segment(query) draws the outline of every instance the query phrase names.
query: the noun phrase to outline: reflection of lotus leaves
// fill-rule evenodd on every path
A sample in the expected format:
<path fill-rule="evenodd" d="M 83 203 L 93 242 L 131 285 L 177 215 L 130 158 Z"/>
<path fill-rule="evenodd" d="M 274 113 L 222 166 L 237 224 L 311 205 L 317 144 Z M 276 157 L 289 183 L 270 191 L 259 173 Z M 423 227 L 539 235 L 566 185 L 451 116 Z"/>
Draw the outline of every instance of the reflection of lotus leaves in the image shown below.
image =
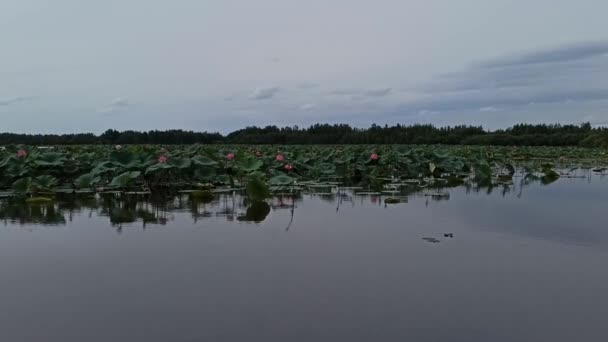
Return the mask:
<path fill-rule="evenodd" d="M 462 177 L 454 176 L 450 176 L 447 179 L 447 183 L 445 184 L 449 187 L 455 187 L 464 184 L 464 180 Z"/>
<path fill-rule="evenodd" d="M 552 183 L 561 177 L 560 176 L 559 174 L 553 170 L 549 168 L 546 168 L 542 170 L 544 174 L 541 178 L 541 181 L 543 185 L 547 185 Z"/>
<path fill-rule="evenodd" d="M 137 218 L 135 212 L 126 206 L 125 208 L 112 208 L 109 213 L 109 215 L 111 223 L 115 224 L 124 223 L 130 223 L 135 222 Z"/>
<path fill-rule="evenodd" d="M 30 197 L 32 198 L 27 198 L 25 201 L 30 204 L 44 204 L 48 203 L 53 202 L 53 200 L 52 198 L 44 197 Z"/>
<path fill-rule="evenodd" d="M 62 211 L 57 209 L 52 203 L 22 204 L 13 204 L 6 202 L 0 204 L 0 220 L 6 220 L 49 225 L 58 225 L 65 224 L 66 221 Z"/>
<path fill-rule="evenodd" d="M 193 191 L 191 194 L 191 198 L 195 201 L 205 203 L 207 203 L 211 202 L 214 198 L 214 193 L 208 190 L 196 190 L 198 191 Z"/>
<path fill-rule="evenodd" d="M 265 202 L 253 202 L 247 209 L 246 214 L 238 217 L 238 221 L 252 221 L 258 223 L 264 221 L 270 212 L 270 206 Z"/>

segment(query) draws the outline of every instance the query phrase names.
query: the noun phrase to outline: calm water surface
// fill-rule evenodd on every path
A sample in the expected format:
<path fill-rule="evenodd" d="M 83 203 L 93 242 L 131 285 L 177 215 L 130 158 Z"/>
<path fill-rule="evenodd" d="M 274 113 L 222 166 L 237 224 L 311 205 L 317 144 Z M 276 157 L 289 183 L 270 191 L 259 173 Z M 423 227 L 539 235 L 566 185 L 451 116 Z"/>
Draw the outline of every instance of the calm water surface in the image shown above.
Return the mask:
<path fill-rule="evenodd" d="M 247 215 L 242 198 L 225 194 L 210 204 L 192 205 L 185 196 L 167 201 L 103 198 L 65 202 L 50 206 L 17 208 L 4 204 L 0 215 L 5 225 L 0 226 L 0 342 L 141 341 L 349 341 L 608 341 L 608 180 L 595 176 L 588 179 L 561 179 L 549 186 L 531 185 L 527 187 L 476 191 L 462 187 L 449 190 L 450 196 L 441 200 L 422 194 L 409 195 L 408 202 L 385 207 L 380 197 L 352 195 L 348 192 L 334 196 L 304 195 L 297 198 L 273 198 L 270 214 Z M 254 216 L 261 223 L 247 222 Z"/>

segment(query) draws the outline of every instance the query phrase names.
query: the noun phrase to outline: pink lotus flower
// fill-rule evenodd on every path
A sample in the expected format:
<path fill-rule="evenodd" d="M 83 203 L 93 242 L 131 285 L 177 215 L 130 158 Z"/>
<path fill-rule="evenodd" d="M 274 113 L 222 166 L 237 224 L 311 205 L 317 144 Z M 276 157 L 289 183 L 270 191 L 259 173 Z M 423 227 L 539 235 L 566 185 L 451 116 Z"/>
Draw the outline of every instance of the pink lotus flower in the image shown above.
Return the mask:
<path fill-rule="evenodd" d="M 284 156 L 281 154 L 277 154 L 275 159 L 277 160 L 275 161 L 284 161 Z"/>
<path fill-rule="evenodd" d="M 168 159 L 166 156 L 161 156 L 158 158 L 158 162 L 162 164 L 166 163 Z"/>
<path fill-rule="evenodd" d="M 290 164 L 285 164 L 284 167 L 287 171 L 291 171 L 293 168 L 294 167 Z"/>
<path fill-rule="evenodd" d="M 25 158 L 27 156 L 27 152 L 25 150 L 21 149 L 17 151 L 17 158 Z"/>
<path fill-rule="evenodd" d="M 370 155 L 370 159 L 373 160 L 378 160 L 379 156 L 377 155 L 379 154 L 373 153 Z"/>
<path fill-rule="evenodd" d="M 261 157 L 262 155 L 263 154 L 259 151 L 256 151 L 255 154 L 257 157 Z"/>
<path fill-rule="evenodd" d="M 225 157 L 226 160 L 230 161 L 234 159 L 235 157 L 234 153 L 228 153 Z"/>

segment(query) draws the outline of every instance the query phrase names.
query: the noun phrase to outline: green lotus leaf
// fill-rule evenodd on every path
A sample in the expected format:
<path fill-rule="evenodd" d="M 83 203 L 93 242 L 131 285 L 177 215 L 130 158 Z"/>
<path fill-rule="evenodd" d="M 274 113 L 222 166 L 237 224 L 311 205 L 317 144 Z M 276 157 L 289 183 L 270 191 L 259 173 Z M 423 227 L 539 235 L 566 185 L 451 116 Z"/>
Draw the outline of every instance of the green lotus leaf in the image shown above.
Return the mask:
<path fill-rule="evenodd" d="M 282 174 L 277 176 L 270 178 L 269 182 L 271 185 L 282 186 L 288 185 L 292 184 L 295 180 L 295 179 L 291 177 L 284 174 Z"/>
<path fill-rule="evenodd" d="M 160 170 L 163 170 L 175 168 L 176 167 L 167 163 L 158 163 L 150 166 L 146 169 L 145 174 L 150 174 L 156 172 Z"/>
<path fill-rule="evenodd" d="M 32 178 L 30 177 L 24 177 L 14 182 L 12 186 L 13 191 L 18 194 L 26 194 L 30 192 L 31 191 L 32 183 Z"/>
<path fill-rule="evenodd" d="M 74 182 L 75 185 L 77 189 L 83 189 L 90 188 L 101 181 L 101 177 L 93 173 L 89 173 L 81 176 L 77 178 Z"/>
<path fill-rule="evenodd" d="M 169 158 L 168 163 L 169 164 L 179 169 L 189 169 L 192 164 L 191 159 L 189 158 L 171 157 L 173 158 Z"/>
<path fill-rule="evenodd" d="M 56 178 L 52 176 L 48 175 L 42 175 L 37 177 L 32 180 L 32 185 L 36 186 L 38 188 L 50 189 L 57 185 L 58 182 Z"/>
<path fill-rule="evenodd" d="M 218 165 L 218 162 L 206 156 L 196 156 L 192 158 L 192 163 L 197 166 L 209 167 Z"/>
<path fill-rule="evenodd" d="M 257 158 L 251 157 L 247 157 L 245 158 L 239 159 L 237 162 L 238 167 L 242 170 L 246 172 L 252 172 L 256 171 L 262 167 L 263 165 L 263 161 Z"/>
<path fill-rule="evenodd" d="M 45 153 L 40 153 L 34 161 L 35 166 L 47 167 L 54 166 L 62 166 L 66 159 L 65 155 L 61 153 L 51 152 Z"/>
<path fill-rule="evenodd" d="M 127 186 L 142 174 L 141 173 L 140 171 L 129 171 L 121 174 L 113 178 L 109 185 L 113 187 L 125 187 Z"/>
<path fill-rule="evenodd" d="M 117 169 L 116 168 L 112 166 L 112 162 L 110 161 L 106 161 L 100 163 L 94 167 L 91 171 L 92 174 L 98 175 L 107 172 L 113 172 Z"/>
<path fill-rule="evenodd" d="M 260 175 L 255 174 L 251 176 L 247 179 L 246 189 L 247 195 L 250 200 L 255 201 L 261 201 L 269 197 L 270 197 L 270 192 L 267 184 L 262 179 Z"/>

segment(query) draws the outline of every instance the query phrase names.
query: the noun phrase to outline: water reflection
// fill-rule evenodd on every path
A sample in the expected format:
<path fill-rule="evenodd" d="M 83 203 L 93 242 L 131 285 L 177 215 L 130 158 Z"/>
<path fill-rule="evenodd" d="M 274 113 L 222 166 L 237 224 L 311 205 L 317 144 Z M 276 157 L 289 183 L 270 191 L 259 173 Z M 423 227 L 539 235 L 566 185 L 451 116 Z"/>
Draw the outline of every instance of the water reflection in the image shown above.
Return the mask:
<path fill-rule="evenodd" d="M 608 305 L 606 261 L 608 257 L 608 234 L 604 222 L 608 183 L 598 175 L 586 178 L 563 176 L 549 186 L 530 178 L 516 177 L 508 184 L 465 184 L 455 187 L 395 183 L 379 192 L 368 189 L 331 187 L 330 194 L 311 189 L 277 195 L 262 205 L 253 205 L 237 192 L 217 193 L 210 202 L 195 200 L 187 193 L 143 194 L 59 194 L 53 204 L 29 205 L 0 201 L 0 217 L 7 225 L 0 230 L 0 299 L 3 304 L 0 322 L 0 341 L 231 341 L 565 341 L 599 341 L 608 334 L 603 319 Z M 388 197 L 400 198 L 398 204 L 386 204 Z"/>
<path fill-rule="evenodd" d="M 347 190 L 335 187 L 332 193 L 311 193 L 301 192 L 276 196 L 266 202 L 251 203 L 239 192 L 217 194 L 213 201 L 198 201 L 185 194 L 177 194 L 167 195 L 112 193 L 90 194 L 57 194 L 54 202 L 42 204 L 29 204 L 5 199 L 0 201 L 0 219 L 6 223 L 53 225 L 62 225 L 73 220 L 74 215 L 86 214 L 90 217 L 95 216 L 108 218 L 111 225 L 120 227 L 125 224 L 141 223 L 143 227 L 153 224 L 164 225 L 173 219 L 175 212 L 188 212 L 195 223 L 202 219 L 214 217 L 223 217 L 228 221 L 236 220 L 241 222 L 262 223 L 272 211 L 285 210 L 290 212 L 292 224 L 297 204 L 305 200 L 318 201 L 336 206 L 336 211 L 340 210 L 341 206 L 369 203 L 386 206 L 384 199 L 390 195 L 364 193 L 360 194 L 353 190 Z M 449 200 L 449 192 L 422 192 L 433 201 Z M 402 199 L 400 203 L 406 203 L 410 192 L 404 191 L 398 195 Z"/>
<path fill-rule="evenodd" d="M 297 206 L 303 201 L 316 201 L 333 205 L 337 213 L 345 206 L 370 205 L 387 207 L 406 204 L 411 199 L 422 199 L 426 207 L 432 202 L 442 202 L 451 200 L 451 193 L 454 189 L 463 190 L 465 194 L 478 194 L 491 195 L 498 191 L 502 197 L 511 195 L 521 200 L 527 188 L 554 185 L 545 185 L 541 178 L 521 175 L 515 175 L 512 180 L 505 182 L 459 182 L 436 180 L 434 184 L 396 183 L 387 184 L 382 191 L 377 192 L 355 187 L 342 187 L 334 185 L 316 185 L 277 195 L 263 203 L 249 203 L 242 193 L 235 191 L 218 192 L 212 196 L 194 196 L 190 193 L 124 193 L 118 192 L 96 193 L 57 193 L 54 203 L 30 204 L 13 201 L 7 198 L 0 200 L 0 219 L 6 223 L 49 225 L 64 225 L 78 215 L 86 214 L 90 217 L 104 217 L 109 219 L 109 224 L 119 229 L 124 225 L 140 224 L 144 228 L 148 225 L 165 225 L 174 219 L 176 213 L 189 213 L 194 223 L 207 218 L 224 218 L 228 221 L 235 221 L 247 223 L 260 223 L 266 220 L 272 211 L 284 210 L 289 212 L 290 218 L 286 230 L 293 224 Z M 604 174 L 595 174 L 588 170 L 573 169 L 566 172 L 562 171 L 560 183 L 585 180 L 588 184 L 594 178 L 602 179 Z M 388 204 L 387 199 L 392 199 L 397 204 Z"/>

